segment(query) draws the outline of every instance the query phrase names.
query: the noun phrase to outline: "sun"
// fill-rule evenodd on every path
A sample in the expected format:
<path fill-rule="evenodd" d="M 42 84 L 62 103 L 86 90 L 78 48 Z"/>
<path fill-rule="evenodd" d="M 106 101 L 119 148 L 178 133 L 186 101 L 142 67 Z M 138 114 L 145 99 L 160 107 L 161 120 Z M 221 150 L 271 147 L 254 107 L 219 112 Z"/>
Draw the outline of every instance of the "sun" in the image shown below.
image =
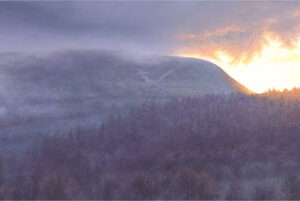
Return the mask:
<path fill-rule="evenodd" d="M 215 52 L 216 58 L 205 58 L 200 55 L 194 54 L 180 54 L 180 56 L 206 59 L 218 65 L 231 76 L 245 86 L 254 92 L 261 93 L 270 89 L 275 89 L 280 90 L 287 89 L 291 89 L 295 87 L 300 87 L 300 40 L 294 43 L 294 47 L 285 47 L 280 40 L 272 38 L 267 38 L 268 43 L 263 46 L 261 54 L 256 56 L 246 63 L 232 63 L 234 56 L 230 55 L 224 51 L 216 50 Z"/>

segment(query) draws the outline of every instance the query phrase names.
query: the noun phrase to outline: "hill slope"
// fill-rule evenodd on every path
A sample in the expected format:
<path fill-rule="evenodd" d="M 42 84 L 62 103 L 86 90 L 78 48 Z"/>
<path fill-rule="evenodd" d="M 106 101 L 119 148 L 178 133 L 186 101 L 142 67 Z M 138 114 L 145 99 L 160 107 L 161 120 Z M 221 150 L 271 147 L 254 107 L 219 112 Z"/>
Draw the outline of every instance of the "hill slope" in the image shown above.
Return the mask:
<path fill-rule="evenodd" d="M 2 106 L 0 110 L 0 122 L 3 126 L 2 130 L 7 129 L 14 132 L 21 132 L 28 129 L 37 128 L 37 132 L 42 128 L 48 127 L 49 118 L 53 128 L 79 126 L 78 121 L 82 121 L 98 123 L 106 115 L 113 112 L 111 108 L 132 106 L 147 101 L 163 101 L 175 97 L 195 96 L 208 93 L 230 93 L 234 92 L 249 93 L 249 90 L 231 78 L 217 66 L 207 61 L 195 59 L 175 57 L 160 57 L 134 58 L 128 55 L 108 52 L 90 51 L 67 51 L 44 56 L 24 56 L 16 54 L 2 56 L 1 66 L 1 85 L 0 90 Z M 27 129 L 22 127 L 27 124 Z"/>

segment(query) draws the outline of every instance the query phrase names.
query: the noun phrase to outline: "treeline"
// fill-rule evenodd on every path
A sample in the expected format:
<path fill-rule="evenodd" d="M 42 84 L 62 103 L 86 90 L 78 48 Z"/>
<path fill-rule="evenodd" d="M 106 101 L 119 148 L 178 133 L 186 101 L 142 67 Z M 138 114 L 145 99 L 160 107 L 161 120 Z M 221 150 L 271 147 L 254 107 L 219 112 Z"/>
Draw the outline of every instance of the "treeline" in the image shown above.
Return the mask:
<path fill-rule="evenodd" d="M 273 91 L 258 95 L 245 95 L 241 94 L 223 95 L 208 95 L 199 97 L 176 99 L 164 104 L 146 104 L 132 109 L 129 115 L 115 115 L 97 128 L 78 130 L 68 133 L 62 133 L 52 136 L 41 136 L 36 138 L 22 159 L 16 162 L 4 156 L 0 163 L 0 199 L 154 199 L 296 199 L 300 199 L 300 139 L 300 89 L 294 89 L 290 91 L 279 92 Z"/>

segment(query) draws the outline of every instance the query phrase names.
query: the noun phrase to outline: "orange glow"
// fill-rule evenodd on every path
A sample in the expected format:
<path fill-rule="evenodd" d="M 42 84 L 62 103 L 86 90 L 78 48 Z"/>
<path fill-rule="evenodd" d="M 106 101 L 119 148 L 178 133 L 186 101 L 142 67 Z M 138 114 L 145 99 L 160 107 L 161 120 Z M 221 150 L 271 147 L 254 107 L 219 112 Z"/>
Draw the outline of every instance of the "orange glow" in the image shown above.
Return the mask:
<path fill-rule="evenodd" d="M 286 89 L 290 89 L 294 87 L 300 87 L 300 40 L 295 43 L 293 47 L 284 47 L 281 41 L 270 36 L 266 37 L 267 43 L 263 45 L 262 50 L 259 54 L 257 54 L 246 63 L 242 62 L 234 63 L 234 56 L 230 55 L 224 51 L 218 50 L 214 51 L 214 58 L 206 58 L 200 55 L 194 54 L 179 53 L 180 56 L 188 57 L 201 58 L 208 60 L 220 66 L 231 76 L 254 92 L 260 93 L 272 88 L 280 90 Z"/>

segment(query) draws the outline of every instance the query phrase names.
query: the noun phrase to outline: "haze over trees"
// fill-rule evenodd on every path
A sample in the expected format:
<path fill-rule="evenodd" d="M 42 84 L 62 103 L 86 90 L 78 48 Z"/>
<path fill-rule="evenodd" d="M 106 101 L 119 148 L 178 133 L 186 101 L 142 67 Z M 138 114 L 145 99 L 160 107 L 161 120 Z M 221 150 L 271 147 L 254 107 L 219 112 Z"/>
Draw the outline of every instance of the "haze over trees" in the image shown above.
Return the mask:
<path fill-rule="evenodd" d="M 221 68 L 207 61 L 189 58 L 158 56 L 137 56 L 118 52 L 98 51 L 69 50 L 42 55 L 10 54 L 0 57 L 0 133 L 13 134 L 47 133 L 65 132 L 73 128 L 96 126 L 101 121 L 121 109 L 124 113 L 128 108 L 147 102 L 163 102 L 176 97 L 184 97 L 210 93 L 230 93 L 235 92 L 248 93 L 249 91 L 225 73 Z"/>
<path fill-rule="evenodd" d="M 272 91 L 259 95 L 232 94 L 228 95 L 206 95 L 188 98 L 176 98 L 165 103 L 147 103 L 132 109 L 128 114 L 116 114 L 97 127 L 79 129 L 64 133 L 57 133 L 53 135 L 37 135 L 20 157 L 2 149 L 0 167 L 0 196 L 5 199 L 231 199 L 300 199 L 300 181 L 299 177 L 300 165 L 300 140 L 299 136 L 300 128 L 300 89 L 282 92 Z"/>
<path fill-rule="evenodd" d="M 300 1 L 272 2 L 204 1 L 87 1 L 83 0 L 49 1 L 0 0 L 0 200 L 300 200 L 300 11 Z M 277 89 L 291 89 L 280 91 L 272 90 L 259 94 L 273 86 Z"/>

